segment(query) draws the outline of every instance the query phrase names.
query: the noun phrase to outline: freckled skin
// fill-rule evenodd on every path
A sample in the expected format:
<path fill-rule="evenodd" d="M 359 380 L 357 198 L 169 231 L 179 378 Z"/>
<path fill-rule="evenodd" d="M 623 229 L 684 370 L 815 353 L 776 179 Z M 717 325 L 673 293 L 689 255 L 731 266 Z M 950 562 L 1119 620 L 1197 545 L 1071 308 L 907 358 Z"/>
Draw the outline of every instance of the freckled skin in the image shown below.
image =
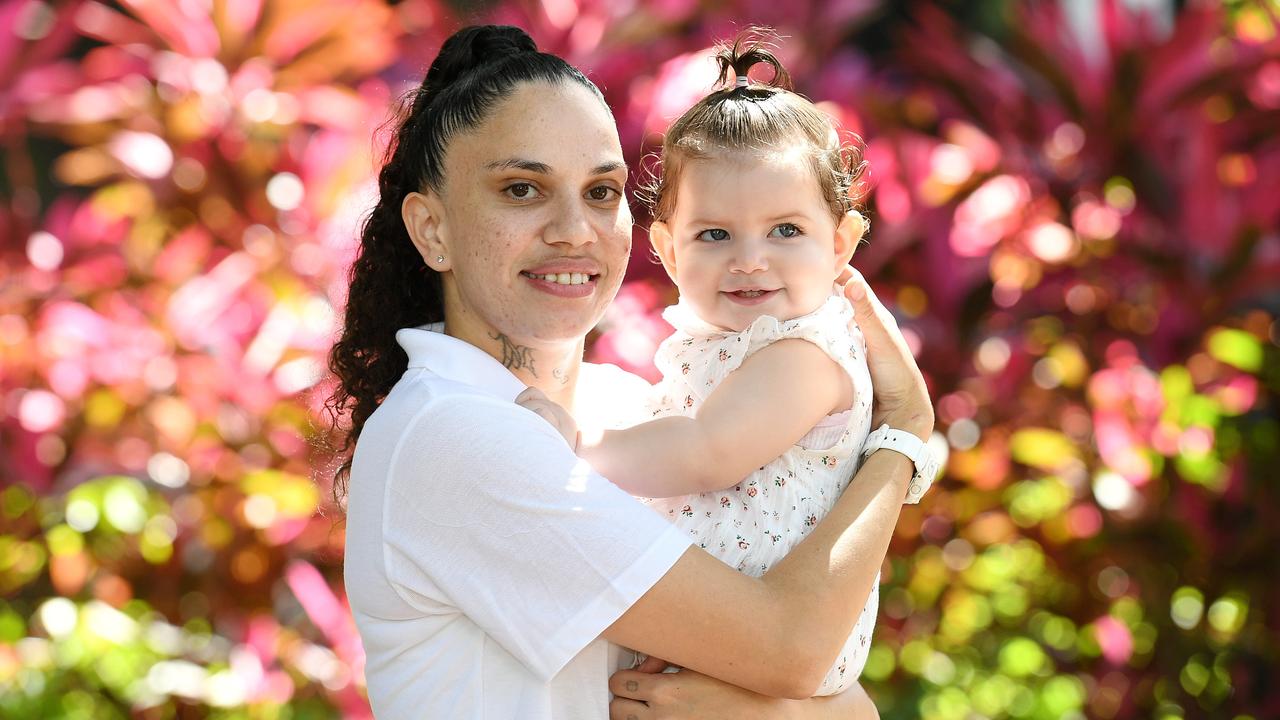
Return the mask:
<path fill-rule="evenodd" d="M 622 193 L 627 174 L 614 121 L 598 98 L 577 84 L 522 83 L 478 127 L 454 137 L 447 146 L 439 233 L 449 252 L 450 270 L 444 276 L 447 333 L 483 348 L 497 348 L 494 338 L 502 335 L 512 344 L 533 349 L 533 362 L 551 379 L 555 370 L 565 378 L 581 356 L 584 337 L 600 318 L 620 287 L 630 249 L 632 218 Z M 586 298 L 561 298 L 536 289 L 520 272 L 560 258 L 585 258 L 599 264 L 596 290 Z M 551 172 L 542 173 L 516 168 L 493 171 L 488 164 L 512 158 L 543 163 Z M 623 167 L 601 174 L 593 171 L 612 161 Z M 513 191 L 508 188 L 520 182 L 531 186 Z M 592 193 L 608 194 L 607 201 L 592 197 Z"/>
<path fill-rule="evenodd" d="M 682 167 L 674 211 L 667 224 L 672 238 L 673 257 L 667 267 L 683 298 L 703 320 L 729 330 L 740 331 L 761 315 L 771 315 L 783 320 L 801 316 L 817 309 L 832 293 L 833 283 L 847 260 L 836 251 L 836 225 L 808 160 L 792 151 L 771 152 L 727 151 L 708 158 L 689 161 Z M 781 290 L 759 305 L 740 305 L 726 298 L 721 292 L 748 286 Z M 794 237 L 769 237 L 784 223 L 802 230 Z M 712 241 L 698 236 L 713 227 L 726 231 L 727 239 Z"/>

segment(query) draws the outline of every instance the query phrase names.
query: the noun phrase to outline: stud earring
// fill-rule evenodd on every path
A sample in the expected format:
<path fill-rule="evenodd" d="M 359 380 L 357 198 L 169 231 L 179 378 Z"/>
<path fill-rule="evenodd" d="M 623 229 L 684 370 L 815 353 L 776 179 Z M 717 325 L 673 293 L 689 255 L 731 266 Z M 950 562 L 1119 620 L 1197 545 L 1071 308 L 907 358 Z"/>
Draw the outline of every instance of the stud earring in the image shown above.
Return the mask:
<path fill-rule="evenodd" d="M 438 255 L 436 258 L 436 262 L 439 263 L 443 263 L 445 259 L 443 255 Z"/>

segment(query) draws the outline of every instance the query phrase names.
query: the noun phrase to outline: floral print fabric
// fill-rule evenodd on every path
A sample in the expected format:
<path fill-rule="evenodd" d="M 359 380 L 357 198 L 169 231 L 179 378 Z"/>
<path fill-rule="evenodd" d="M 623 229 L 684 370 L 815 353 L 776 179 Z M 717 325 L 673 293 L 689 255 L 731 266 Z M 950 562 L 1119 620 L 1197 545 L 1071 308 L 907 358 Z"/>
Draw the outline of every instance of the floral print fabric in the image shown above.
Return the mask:
<path fill-rule="evenodd" d="M 676 330 L 657 350 L 656 363 L 664 378 L 654 387 L 649 409 L 651 416 L 692 415 L 723 380 L 755 352 L 781 339 L 798 338 L 813 342 L 829 354 L 850 375 L 855 399 L 850 410 L 829 416 L 782 455 L 731 487 L 714 493 L 643 500 L 689 533 L 698 545 L 739 571 L 759 577 L 810 532 L 831 508 L 858 468 L 861 448 L 870 431 L 872 390 L 863 337 L 853 320 L 853 309 L 842 296 L 832 296 L 813 313 L 786 321 L 763 315 L 741 332 L 726 331 L 703 322 L 683 303 L 667 308 L 663 316 Z M 878 577 L 866 604 L 842 652 L 821 686 L 819 694 L 833 694 L 849 686 L 859 675 L 865 663 L 878 605 Z"/>

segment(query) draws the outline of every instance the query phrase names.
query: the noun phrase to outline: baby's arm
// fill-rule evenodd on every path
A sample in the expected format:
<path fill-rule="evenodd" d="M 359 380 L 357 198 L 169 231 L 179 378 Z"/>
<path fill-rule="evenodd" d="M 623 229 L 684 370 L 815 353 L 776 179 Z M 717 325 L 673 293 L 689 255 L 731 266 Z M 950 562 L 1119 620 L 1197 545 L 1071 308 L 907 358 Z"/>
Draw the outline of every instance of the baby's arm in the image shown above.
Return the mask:
<path fill-rule="evenodd" d="M 784 339 L 765 347 L 748 358 L 715 389 L 693 417 L 666 417 L 621 430 L 606 431 L 597 438 L 584 437 L 578 451 L 598 472 L 631 494 L 650 497 L 667 497 L 713 491 L 734 485 L 747 475 L 784 453 L 830 412 L 851 406 L 853 389 L 847 373 L 817 345 L 802 339 Z"/>

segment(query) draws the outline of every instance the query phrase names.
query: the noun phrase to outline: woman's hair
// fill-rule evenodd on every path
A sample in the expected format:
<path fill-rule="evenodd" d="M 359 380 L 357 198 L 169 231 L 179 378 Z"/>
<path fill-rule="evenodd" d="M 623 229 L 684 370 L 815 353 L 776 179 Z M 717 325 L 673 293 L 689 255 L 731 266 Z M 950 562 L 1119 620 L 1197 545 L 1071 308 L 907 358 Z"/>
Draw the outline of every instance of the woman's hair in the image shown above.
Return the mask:
<path fill-rule="evenodd" d="M 751 28 L 740 33 L 731 45 L 721 44 L 714 57 L 719 67 L 719 88 L 696 103 L 670 126 L 665 136 L 655 178 L 640 195 L 648 202 L 654 221 L 668 221 L 674 211 L 681 170 L 688 161 L 709 158 L 722 151 L 763 151 L 800 149 L 808 157 L 824 197 L 836 222 L 860 204 L 863 195 L 859 180 L 866 167 L 861 141 L 855 137 L 844 143 L 832 120 L 809 100 L 793 91 L 790 75 L 768 47 L 776 36 L 767 29 Z M 750 80 L 747 73 L 758 63 L 772 67 L 774 75 L 768 83 Z"/>
<path fill-rule="evenodd" d="M 461 29 L 446 40 L 419 86 L 402 100 L 400 111 L 388 124 L 395 127 L 378 176 L 379 199 L 362 226 L 359 249 L 349 273 L 349 290 L 341 336 L 329 352 L 328 367 L 340 382 L 324 405 L 343 440 L 336 453 L 343 460 L 334 477 L 334 501 L 342 502 L 350 472 L 351 451 L 365 423 L 407 368 L 407 356 L 394 338 L 399 329 L 444 320 L 441 276 L 426 264 L 409 237 L 401 215 L 402 202 L 409 193 L 429 189 L 439 191 L 444 181 L 444 161 L 449 142 L 459 133 L 477 127 L 521 82 L 577 83 L 591 90 L 604 103 L 600 90 L 579 71 L 555 55 L 539 52 L 533 40 L 521 29 L 507 26 L 474 26 Z M 351 424 L 344 428 L 339 421 L 349 411 Z"/>

